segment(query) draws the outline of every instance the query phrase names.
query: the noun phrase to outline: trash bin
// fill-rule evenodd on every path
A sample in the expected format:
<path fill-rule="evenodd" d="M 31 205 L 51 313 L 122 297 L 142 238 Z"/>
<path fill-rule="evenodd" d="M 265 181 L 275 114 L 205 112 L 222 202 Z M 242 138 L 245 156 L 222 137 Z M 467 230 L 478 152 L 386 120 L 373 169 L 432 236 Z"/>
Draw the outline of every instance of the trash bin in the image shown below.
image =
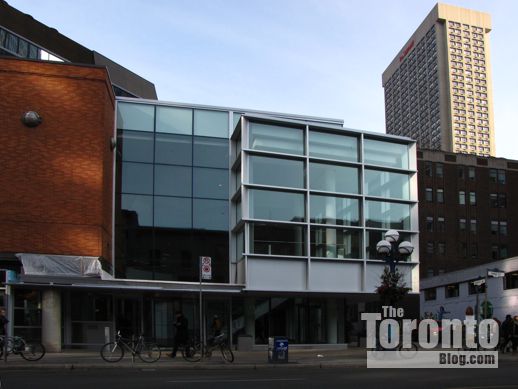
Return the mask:
<path fill-rule="evenodd" d="M 276 336 L 272 337 L 269 337 L 268 346 L 268 361 L 271 363 L 288 363 L 288 339 L 283 336 Z"/>

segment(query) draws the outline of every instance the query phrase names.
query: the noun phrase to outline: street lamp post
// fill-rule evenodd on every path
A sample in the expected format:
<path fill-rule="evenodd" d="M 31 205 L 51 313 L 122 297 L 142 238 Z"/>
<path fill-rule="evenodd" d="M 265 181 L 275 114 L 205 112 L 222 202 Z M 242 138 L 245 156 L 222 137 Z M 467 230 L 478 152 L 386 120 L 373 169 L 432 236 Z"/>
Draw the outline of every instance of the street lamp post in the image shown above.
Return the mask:
<path fill-rule="evenodd" d="M 391 273 L 395 272 L 397 263 L 405 259 L 412 254 L 414 248 L 412 244 L 407 241 L 402 241 L 398 246 L 399 235 L 398 231 L 394 230 L 390 230 L 385 233 L 385 239 L 378 242 L 376 246 L 376 251 L 383 259 L 388 265 Z"/>

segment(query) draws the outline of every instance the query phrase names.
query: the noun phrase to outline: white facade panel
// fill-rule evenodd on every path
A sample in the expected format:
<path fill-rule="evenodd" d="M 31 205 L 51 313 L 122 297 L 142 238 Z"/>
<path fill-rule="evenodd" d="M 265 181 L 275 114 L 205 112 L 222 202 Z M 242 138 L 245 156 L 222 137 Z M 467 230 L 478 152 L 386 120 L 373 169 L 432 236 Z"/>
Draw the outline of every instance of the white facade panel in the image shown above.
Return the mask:
<path fill-rule="evenodd" d="M 340 262 L 337 261 L 333 262 L 312 261 L 311 265 L 310 288 L 313 291 L 336 292 L 361 292 L 362 267 L 363 267 L 362 263 Z"/>
<path fill-rule="evenodd" d="M 256 290 L 279 291 L 306 291 L 306 269 L 307 265 L 305 260 L 283 260 L 259 258 L 249 258 L 247 260 L 247 289 Z"/>

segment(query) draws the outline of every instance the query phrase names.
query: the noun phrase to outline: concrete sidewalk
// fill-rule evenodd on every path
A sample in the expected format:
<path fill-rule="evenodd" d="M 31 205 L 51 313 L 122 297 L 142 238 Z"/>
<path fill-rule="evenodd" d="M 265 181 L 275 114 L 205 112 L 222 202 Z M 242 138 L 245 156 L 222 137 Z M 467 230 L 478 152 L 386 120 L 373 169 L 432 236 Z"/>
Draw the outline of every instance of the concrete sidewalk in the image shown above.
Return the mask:
<path fill-rule="evenodd" d="M 189 362 L 184 360 L 180 354 L 174 359 L 167 356 L 171 350 L 163 350 L 161 357 L 156 363 L 144 363 L 136 356 L 133 362 L 131 354 L 126 352 L 121 362 L 112 363 L 105 362 L 101 357 L 99 352 L 94 350 L 67 350 L 60 353 L 48 353 L 39 361 L 33 362 L 25 361 L 21 356 L 9 354 L 7 361 L 0 360 L 0 370 L 7 369 L 99 369 L 107 368 L 109 369 L 118 368 L 157 369 L 213 369 L 260 368 L 331 367 L 366 367 L 366 353 L 364 349 L 333 350 L 327 349 L 289 349 L 289 363 L 272 364 L 268 362 L 267 350 L 245 352 L 233 351 L 235 358 L 233 363 L 228 363 L 224 361 L 219 351 L 214 352 L 210 359 L 205 359 L 199 362 Z"/>

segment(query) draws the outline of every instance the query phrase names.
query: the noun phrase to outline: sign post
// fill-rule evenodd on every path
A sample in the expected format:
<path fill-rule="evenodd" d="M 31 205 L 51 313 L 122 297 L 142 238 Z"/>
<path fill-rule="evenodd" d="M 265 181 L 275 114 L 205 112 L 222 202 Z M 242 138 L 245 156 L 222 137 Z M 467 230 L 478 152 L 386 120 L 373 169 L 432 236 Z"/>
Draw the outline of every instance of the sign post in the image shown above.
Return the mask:
<path fill-rule="evenodd" d="M 199 312 L 200 334 L 200 340 L 201 350 L 203 354 L 204 335 L 203 337 L 204 331 L 203 311 L 202 286 L 202 280 L 211 280 L 212 278 L 211 257 L 204 256 L 200 256 L 199 259 Z"/>

